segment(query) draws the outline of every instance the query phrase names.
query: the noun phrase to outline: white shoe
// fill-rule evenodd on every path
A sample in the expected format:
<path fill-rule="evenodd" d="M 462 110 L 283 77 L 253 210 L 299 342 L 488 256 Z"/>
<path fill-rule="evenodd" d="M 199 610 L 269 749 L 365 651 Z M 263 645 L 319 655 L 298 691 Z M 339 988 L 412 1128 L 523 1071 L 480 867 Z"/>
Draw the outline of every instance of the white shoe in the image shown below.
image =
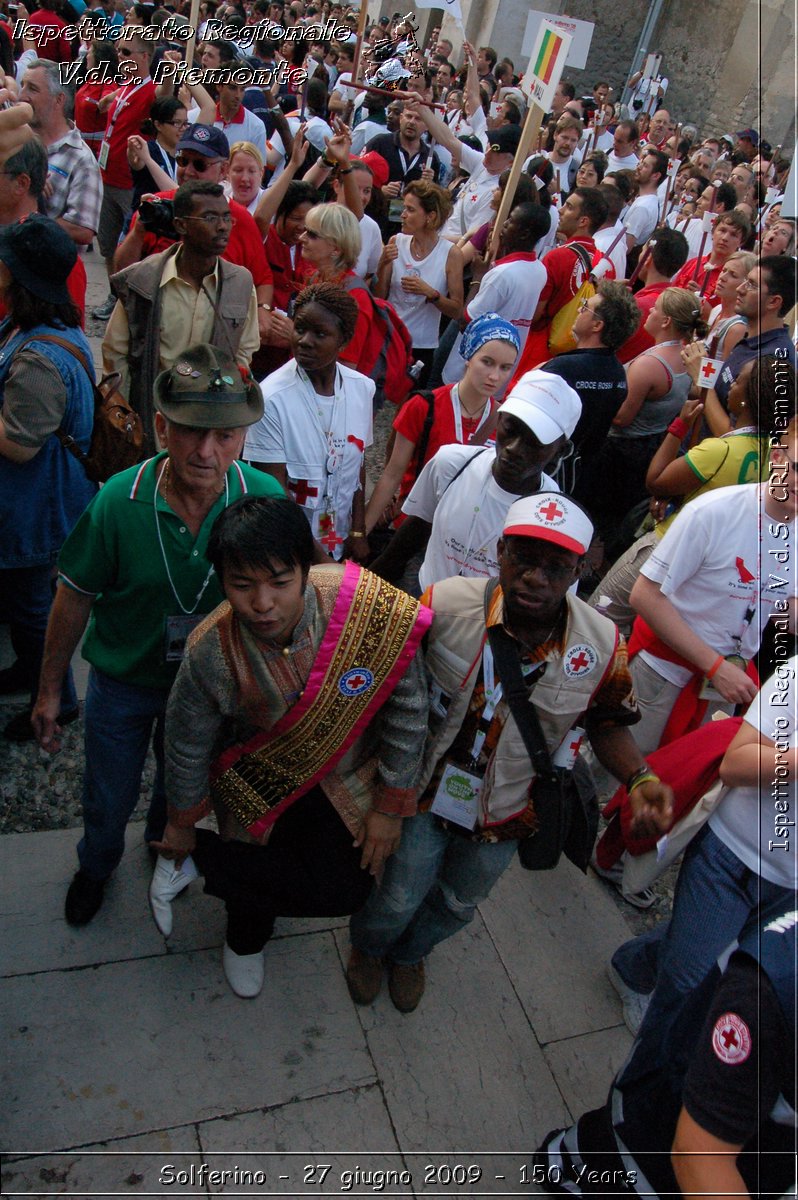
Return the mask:
<path fill-rule="evenodd" d="M 149 898 L 150 906 L 155 923 L 162 935 L 166 938 L 170 937 L 173 927 L 172 900 L 200 875 L 190 855 L 186 857 L 179 868 L 172 861 L 159 854 L 149 889 Z"/>
<path fill-rule="evenodd" d="M 612 885 L 626 902 L 635 907 L 642 910 L 650 908 L 655 902 L 657 898 L 655 893 L 652 889 L 647 887 L 640 891 L 635 893 L 625 890 L 623 881 L 624 871 L 623 857 L 607 869 L 600 867 L 594 853 L 590 861 L 590 866 L 599 877 Z"/>
<path fill-rule="evenodd" d="M 639 993 L 628 986 L 610 961 L 607 965 L 607 976 L 622 1002 L 624 1020 L 630 1032 L 636 1037 L 638 1033 L 651 1000 L 651 994 Z"/>
<path fill-rule="evenodd" d="M 248 955 L 237 955 L 225 942 L 223 950 L 223 969 L 228 982 L 233 992 L 241 998 L 254 998 L 259 994 L 263 986 L 265 973 L 263 951 Z"/>

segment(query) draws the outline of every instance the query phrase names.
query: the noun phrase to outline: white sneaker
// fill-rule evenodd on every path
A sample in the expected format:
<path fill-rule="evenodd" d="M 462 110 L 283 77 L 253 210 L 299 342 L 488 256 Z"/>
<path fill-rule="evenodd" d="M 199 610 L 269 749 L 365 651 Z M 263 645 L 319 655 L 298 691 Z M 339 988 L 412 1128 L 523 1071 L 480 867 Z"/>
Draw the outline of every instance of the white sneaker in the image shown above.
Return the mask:
<path fill-rule="evenodd" d="M 642 910 L 650 908 L 655 902 L 657 897 L 654 891 L 647 887 L 639 892 L 631 892 L 624 889 L 623 879 L 624 873 L 624 856 L 613 864 L 612 867 L 606 869 L 599 866 L 594 853 L 590 861 L 590 866 L 599 877 L 612 885 L 626 902 L 635 907 Z"/>
<path fill-rule="evenodd" d="M 639 993 L 628 986 L 610 961 L 607 965 L 607 973 L 609 980 L 622 1001 L 624 1020 L 630 1032 L 636 1037 L 640 1028 L 651 999 L 651 994 Z"/>
<path fill-rule="evenodd" d="M 155 923 L 162 935 L 166 938 L 170 937 L 173 927 L 172 900 L 200 875 L 190 855 L 186 857 L 179 868 L 172 861 L 159 854 L 149 889 L 149 898 L 150 906 Z"/>
<path fill-rule="evenodd" d="M 237 955 L 225 942 L 223 950 L 223 969 L 228 982 L 234 993 L 241 998 L 254 998 L 259 994 L 263 986 L 265 973 L 263 951 L 248 955 Z"/>

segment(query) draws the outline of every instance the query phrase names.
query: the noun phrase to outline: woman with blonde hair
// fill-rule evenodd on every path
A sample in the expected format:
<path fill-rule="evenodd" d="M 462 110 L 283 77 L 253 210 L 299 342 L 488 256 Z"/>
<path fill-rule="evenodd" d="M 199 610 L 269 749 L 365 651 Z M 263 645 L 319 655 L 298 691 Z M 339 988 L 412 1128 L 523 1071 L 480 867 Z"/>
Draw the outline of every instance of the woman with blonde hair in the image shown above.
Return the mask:
<path fill-rule="evenodd" d="M 647 496 L 646 475 L 649 465 L 671 422 L 679 413 L 690 392 L 691 380 L 682 363 L 681 352 L 687 343 L 706 334 L 706 326 L 702 319 L 700 301 L 693 292 L 682 288 L 668 287 L 659 295 L 645 323 L 645 330 L 654 340 L 654 344 L 626 365 L 627 396 L 617 413 L 603 447 L 588 468 L 580 474 L 574 496 L 591 512 L 598 532 L 604 537 L 616 530 L 629 510 Z"/>
<path fill-rule="evenodd" d="M 715 286 L 715 296 L 721 302 L 713 308 L 708 317 L 708 337 L 715 340 L 712 357 L 726 359 L 737 344 L 747 333 L 747 320 L 736 312 L 737 290 L 756 264 L 756 257 L 752 252 L 738 251 L 730 256 L 723 265 Z"/>
<path fill-rule="evenodd" d="M 260 200 L 266 190 L 262 186 L 264 166 L 263 159 L 257 147 L 249 141 L 241 141 L 233 144 L 230 151 L 228 177 L 225 188 L 236 202 L 246 208 L 253 216 Z"/>
<path fill-rule="evenodd" d="M 400 233 L 392 237 L 383 249 L 377 269 L 374 293 L 384 299 L 389 299 L 408 329 L 412 342 L 414 355 L 425 364 L 420 383 L 424 386 L 440 336 L 440 321 L 443 314 L 456 321 L 461 317 L 463 308 L 463 256 L 457 246 L 440 236 L 440 231 L 452 209 L 451 199 L 444 189 L 426 180 L 419 180 L 408 185 L 404 191 Z"/>

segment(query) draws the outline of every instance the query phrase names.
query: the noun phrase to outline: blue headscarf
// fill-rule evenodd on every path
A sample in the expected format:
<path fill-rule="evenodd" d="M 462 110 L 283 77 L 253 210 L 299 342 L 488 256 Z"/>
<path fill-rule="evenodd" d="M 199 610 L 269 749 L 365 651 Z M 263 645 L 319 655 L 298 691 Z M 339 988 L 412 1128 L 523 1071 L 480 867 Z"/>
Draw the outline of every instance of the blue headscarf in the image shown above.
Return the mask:
<path fill-rule="evenodd" d="M 514 346 L 516 353 L 520 352 L 521 344 L 519 335 L 515 327 L 495 312 L 489 312 L 478 317 L 469 323 L 460 341 L 460 354 L 467 362 L 488 342 L 494 340 L 504 341 Z"/>

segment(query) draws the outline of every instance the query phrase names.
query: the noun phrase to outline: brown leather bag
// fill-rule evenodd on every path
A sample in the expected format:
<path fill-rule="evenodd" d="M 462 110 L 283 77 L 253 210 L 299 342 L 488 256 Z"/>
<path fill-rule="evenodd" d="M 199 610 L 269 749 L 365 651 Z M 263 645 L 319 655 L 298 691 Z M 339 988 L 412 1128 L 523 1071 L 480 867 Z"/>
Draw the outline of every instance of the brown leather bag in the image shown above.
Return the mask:
<path fill-rule="evenodd" d="M 143 456 L 144 432 L 140 417 L 129 405 L 118 389 L 121 377 L 118 372 L 103 376 L 99 383 L 95 383 L 93 369 L 82 352 L 68 341 L 57 336 L 41 334 L 27 340 L 54 343 L 71 353 L 81 364 L 90 379 L 94 394 L 94 414 L 92 434 L 88 454 L 84 453 L 75 440 L 60 427 L 54 432 L 61 443 L 83 466 L 87 476 L 92 482 L 104 483 L 113 475 L 141 461 Z M 17 350 L 26 345 L 27 341 L 20 344 Z"/>

